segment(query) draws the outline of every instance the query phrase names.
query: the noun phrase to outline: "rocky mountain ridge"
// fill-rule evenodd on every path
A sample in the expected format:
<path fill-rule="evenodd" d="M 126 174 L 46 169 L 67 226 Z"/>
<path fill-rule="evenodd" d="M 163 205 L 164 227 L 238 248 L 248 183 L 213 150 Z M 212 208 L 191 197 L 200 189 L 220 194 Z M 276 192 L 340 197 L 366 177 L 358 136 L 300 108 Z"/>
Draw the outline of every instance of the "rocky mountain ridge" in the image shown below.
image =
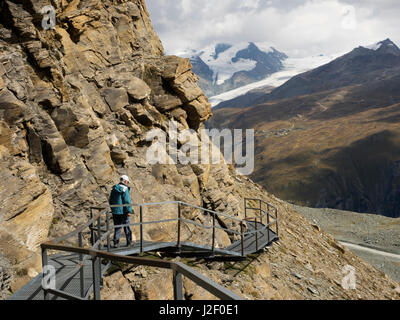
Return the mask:
<path fill-rule="evenodd" d="M 165 56 L 161 42 L 153 30 L 144 0 L 72 0 L 7 0 L 0 3 L 0 169 L 0 288 L 3 299 L 41 272 L 40 244 L 49 239 L 66 234 L 88 220 L 90 206 L 106 206 L 110 189 L 124 173 L 132 178 L 132 199 L 137 203 L 179 200 L 244 219 L 243 197 L 262 198 L 277 206 L 280 216 L 281 240 L 266 252 L 260 253 L 250 267 L 243 266 L 244 272 L 238 272 L 231 265 L 199 263 L 197 269 L 247 299 L 399 299 L 398 284 L 342 247 L 330 236 L 316 230 L 286 203 L 276 198 L 246 177 L 237 176 L 235 170 L 223 162 L 213 165 L 182 164 L 150 165 L 145 156 L 152 142 L 147 141 L 146 134 L 155 127 L 167 133 L 170 121 L 174 120 L 179 130 L 191 128 L 201 138 L 199 130 L 211 115 L 211 107 L 198 85 L 189 60 L 173 56 Z M 136 268 L 118 271 L 106 278 L 102 297 L 125 299 L 170 299 L 172 295 L 168 274 Z M 144 229 L 145 240 L 168 241 L 176 238 L 176 229 L 164 224 Z M 348 292 L 341 286 L 342 270 L 349 263 L 358 271 L 358 289 Z M 55 29 L 43 30 L 41 8 L 52 4 L 56 12 Z M 162 209 L 147 210 L 145 214 L 155 220 L 168 219 L 175 215 L 175 206 L 167 206 Z M 186 280 L 184 293 L 187 299 L 211 298 Z M 182 238 L 200 242 L 208 236 L 186 226 L 182 229 Z M 212 219 L 196 210 L 185 210 L 182 214 L 188 219 L 208 224 Z M 217 246 L 231 244 L 231 238 L 223 231 L 217 233 Z M 292 276 L 294 268 L 301 278 Z M 228 222 L 218 221 L 222 226 Z"/>
<path fill-rule="evenodd" d="M 291 77 L 288 81 L 278 86 L 271 91 L 266 89 L 264 93 L 260 92 L 256 94 L 249 92 L 243 95 L 222 102 L 215 108 L 243 108 L 257 105 L 270 101 L 285 99 L 290 99 L 298 96 L 307 95 L 353 85 L 370 83 L 392 77 L 398 74 L 400 50 L 389 38 L 373 45 L 364 47 L 360 46 L 348 53 L 318 67 L 310 68 L 310 70 Z"/>
<path fill-rule="evenodd" d="M 400 67 L 400 49 L 389 39 L 380 42 L 376 45 L 370 48 L 361 46 L 325 65 L 295 77 L 290 80 L 264 97 L 254 101 L 253 105 L 264 102 L 295 97 L 339 88 L 357 84 L 364 84 L 397 74 Z"/>
<path fill-rule="evenodd" d="M 371 49 L 360 47 L 328 64 L 293 78 L 264 97 L 254 96 L 262 101 L 274 96 L 278 99 L 246 108 L 223 108 L 215 111 L 209 125 L 221 128 L 256 128 L 258 166 L 253 178 L 275 194 L 300 205 L 321 208 L 333 208 L 363 213 L 363 212 L 379 214 L 391 217 L 398 217 L 400 213 L 398 201 L 398 155 L 397 140 L 399 136 L 398 123 L 400 79 L 398 75 L 400 51 L 389 39 L 380 43 Z M 249 102 L 244 99 L 236 101 Z"/>

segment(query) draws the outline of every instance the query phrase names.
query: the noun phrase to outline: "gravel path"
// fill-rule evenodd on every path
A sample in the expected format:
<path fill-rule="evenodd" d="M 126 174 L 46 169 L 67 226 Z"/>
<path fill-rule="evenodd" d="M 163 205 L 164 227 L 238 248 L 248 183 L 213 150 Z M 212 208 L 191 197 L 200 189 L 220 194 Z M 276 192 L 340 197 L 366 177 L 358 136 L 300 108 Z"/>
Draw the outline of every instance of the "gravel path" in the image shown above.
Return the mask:
<path fill-rule="evenodd" d="M 333 235 L 337 240 L 341 242 L 352 251 L 371 265 L 384 272 L 394 280 L 400 282 L 400 218 L 394 219 L 371 214 L 363 214 L 332 209 L 320 209 L 301 207 L 292 205 L 294 209 L 306 218 L 313 224 L 317 225 L 324 231 Z"/>
<path fill-rule="evenodd" d="M 345 242 L 339 242 L 343 245 L 351 249 L 359 251 L 362 251 L 376 255 L 379 255 L 390 258 L 400 261 L 400 255 L 386 252 L 365 247 L 358 245 Z"/>

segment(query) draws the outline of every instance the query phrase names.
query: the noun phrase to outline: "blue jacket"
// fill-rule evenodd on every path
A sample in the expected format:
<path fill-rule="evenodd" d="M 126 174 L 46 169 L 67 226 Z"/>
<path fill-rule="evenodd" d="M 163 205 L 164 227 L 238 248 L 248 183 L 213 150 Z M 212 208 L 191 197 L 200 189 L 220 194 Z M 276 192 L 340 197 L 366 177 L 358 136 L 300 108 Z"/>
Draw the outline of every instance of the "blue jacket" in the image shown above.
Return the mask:
<path fill-rule="evenodd" d="M 111 192 L 109 200 L 109 204 L 112 205 L 120 205 L 131 204 L 130 193 L 130 188 L 121 183 L 119 184 L 114 186 Z M 114 214 L 121 215 L 127 213 L 132 213 L 133 211 L 131 206 L 127 206 L 129 207 L 112 208 L 112 213 Z"/>

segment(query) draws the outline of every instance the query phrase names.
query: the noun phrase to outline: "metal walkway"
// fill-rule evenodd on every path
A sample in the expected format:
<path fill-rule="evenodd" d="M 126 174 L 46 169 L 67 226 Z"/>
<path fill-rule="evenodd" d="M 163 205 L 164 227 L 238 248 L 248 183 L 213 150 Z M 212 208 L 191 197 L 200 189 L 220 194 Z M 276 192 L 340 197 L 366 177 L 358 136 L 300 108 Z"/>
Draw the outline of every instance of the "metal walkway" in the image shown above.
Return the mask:
<path fill-rule="evenodd" d="M 99 208 L 91 208 L 91 220 L 86 224 L 70 234 L 42 245 L 42 256 L 44 271 L 13 295 L 9 300 L 77 299 L 88 300 L 94 292 L 94 298 L 99 299 L 103 275 L 115 261 L 165 268 L 174 270 L 174 278 L 175 298 L 182 299 L 181 280 L 181 275 L 178 270 L 214 294 L 218 297 L 229 299 L 238 299 L 239 297 L 184 265 L 171 263 L 161 260 L 155 260 L 132 257 L 147 252 L 167 252 L 182 256 L 187 255 L 233 260 L 240 259 L 245 259 L 247 255 L 255 253 L 263 249 L 279 239 L 278 222 L 278 213 L 276 208 L 262 200 L 256 199 L 245 199 L 245 219 L 243 220 L 220 213 L 181 202 L 170 202 L 135 205 L 130 206 L 139 208 L 141 222 L 130 224 L 131 227 L 139 227 L 140 239 L 128 247 L 123 244 L 117 249 L 110 247 L 110 236 L 115 228 L 120 226 L 110 226 L 110 216 L 109 209 Z M 165 242 L 145 241 L 143 234 L 143 226 L 160 223 L 175 222 L 177 226 L 177 241 Z M 182 241 L 181 229 L 183 224 L 191 224 L 212 231 L 211 244 L 202 244 Z M 178 218 L 160 221 L 144 221 L 143 209 L 152 206 L 162 206 L 176 204 Z M 212 226 L 201 225 L 182 217 L 182 212 L 184 207 L 194 210 L 200 210 L 212 216 L 213 220 Z M 216 243 L 216 233 L 218 229 L 224 230 L 233 238 L 238 238 L 231 245 L 225 248 L 217 248 Z M 217 226 L 217 220 L 222 217 L 236 222 L 241 232 Z M 54 278 L 57 286 L 42 288 L 42 281 L 51 271 L 55 272 Z M 66 241 L 70 242 L 78 235 L 78 247 L 69 245 L 60 245 Z M 85 249 L 83 245 L 84 239 L 90 237 L 91 249 Z M 63 253 L 47 256 L 48 250 L 55 250 Z M 101 211 L 97 215 L 93 214 L 94 210 Z"/>
<path fill-rule="evenodd" d="M 84 297 L 85 300 L 89 299 L 90 295 L 93 291 L 93 274 L 90 260 L 84 261 L 83 268 L 78 269 L 76 265 L 80 265 L 79 255 L 60 255 L 49 258 L 49 265 L 54 266 L 56 271 L 57 283 L 59 290 L 71 295 Z M 43 273 L 41 273 L 37 276 L 26 285 L 9 298 L 9 300 L 44 300 L 44 292 L 42 289 L 42 285 Z M 83 292 L 80 291 L 80 270 L 83 270 Z M 106 272 L 110 265 L 111 264 L 102 265 L 102 275 Z M 49 300 L 57 299 L 59 300 L 64 298 L 49 294 Z"/>

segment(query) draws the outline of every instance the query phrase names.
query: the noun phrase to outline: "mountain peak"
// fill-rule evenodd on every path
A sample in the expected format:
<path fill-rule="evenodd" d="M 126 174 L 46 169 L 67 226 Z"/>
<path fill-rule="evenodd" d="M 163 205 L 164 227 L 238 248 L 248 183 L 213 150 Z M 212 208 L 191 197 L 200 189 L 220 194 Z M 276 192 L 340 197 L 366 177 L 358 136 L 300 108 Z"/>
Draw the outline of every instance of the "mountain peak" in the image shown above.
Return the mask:
<path fill-rule="evenodd" d="M 217 60 L 220 53 L 226 52 L 225 51 L 230 49 L 232 46 L 231 44 L 223 43 L 218 43 L 215 47 L 215 52 L 213 56 L 215 60 Z"/>
<path fill-rule="evenodd" d="M 387 39 L 376 43 L 375 44 L 363 47 L 363 48 L 376 51 L 376 52 L 386 54 L 391 54 L 400 55 L 400 50 L 395 43 L 388 38 Z"/>
<path fill-rule="evenodd" d="M 274 73 L 280 71 L 284 68 L 283 61 L 288 58 L 286 54 L 278 51 L 266 42 L 243 41 L 234 43 L 224 42 L 212 43 L 201 50 L 196 51 L 190 50 L 185 50 L 190 53 L 190 57 L 193 67 L 194 72 L 200 77 L 200 85 L 208 96 L 213 96 L 261 80 Z"/>
<path fill-rule="evenodd" d="M 380 50 L 389 50 L 390 53 L 394 53 L 395 54 L 400 55 L 400 50 L 398 46 L 388 38 L 388 39 L 385 40 L 381 42 L 381 46 Z"/>
<path fill-rule="evenodd" d="M 382 45 L 391 46 L 396 46 L 394 42 L 389 38 L 387 38 L 387 39 L 380 42 Z"/>

